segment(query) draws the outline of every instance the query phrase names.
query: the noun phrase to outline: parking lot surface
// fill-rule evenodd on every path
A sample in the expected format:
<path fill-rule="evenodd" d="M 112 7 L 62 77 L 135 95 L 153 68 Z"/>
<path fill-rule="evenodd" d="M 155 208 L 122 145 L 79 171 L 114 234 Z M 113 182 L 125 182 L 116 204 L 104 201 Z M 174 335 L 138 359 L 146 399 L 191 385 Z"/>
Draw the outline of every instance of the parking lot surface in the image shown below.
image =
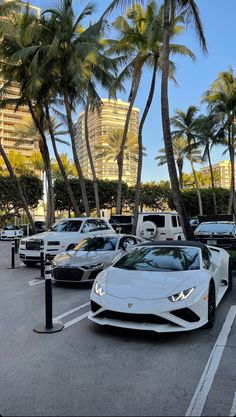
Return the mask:
<path fill-rule="evenodd" d="M 53 286 L 53 317 L 63 322 L 65 327 L 61 332 L 52 334 L 37 334 L 32 330 L 44 320 L 44 281 L 35 279 L 40 277 L 40 267 L 27 268 L 17 259 L 15 269 L 11 269 L 10 251 L 11 242 L 0 242 L 0 312 L 1 316 L 0 337 L 0 415 L 5 416 L 72 416 L 134 416 L 183 416 L 188 415 L 227 416 L 236 414 L 236 368 L 235 364 L 236 348 L 236 277 L 235 273 L 233 291 L 224 297 L 217 310 L 217 320 L 214 328 L 210 330 L 202 329 L 195 331 L 171 334 L 160 334 L 124 330 L 97 326 L 88 321 L 89 297 L 91 286 L 86 284 Z"/>

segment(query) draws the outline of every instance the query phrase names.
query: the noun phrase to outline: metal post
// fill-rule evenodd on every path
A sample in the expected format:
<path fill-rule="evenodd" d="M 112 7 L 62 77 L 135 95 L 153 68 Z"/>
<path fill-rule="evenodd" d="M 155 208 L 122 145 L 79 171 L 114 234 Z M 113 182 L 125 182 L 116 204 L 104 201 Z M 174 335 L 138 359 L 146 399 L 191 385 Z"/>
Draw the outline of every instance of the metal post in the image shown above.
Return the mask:
<path fill-rule="evenodd" d="M 64 327 L 64 325 L 60 322 L 53 322 L 52 293 L 52 269 L 50 260 L 47 259 L 45 265 L 45 326 L 41 325 L 35 328 L 34 331 L 38 333 L 52 333 L 61 331 Z"/>
<path fill-rule="evenodd" d="M 11 266 L 14 270 L 15 266 L 15 245 L 14 241 L 12 241 L 11 256 Z"/>
<path fill-rule="evenodd" d="M 52 317 L 52 278 L 51 263 L 48 259 L 45 264 L 45 309 L 46 323 L 45 325 L 46 329 L 51 329 L 53 328 Z"/>
<path fill-rule="evenodd" d="M 41 250 L 40 254 L 40 258 L 41 274 L 41 278 L 45 278 L 44 269 L 44 254 L 43 250 Z"/>
<path fill-rule="evenodd" d="M 16 255 L 18 252 L 18 240 L 16 236 L 15 236 L 14 240 L 15 250 Z"/>

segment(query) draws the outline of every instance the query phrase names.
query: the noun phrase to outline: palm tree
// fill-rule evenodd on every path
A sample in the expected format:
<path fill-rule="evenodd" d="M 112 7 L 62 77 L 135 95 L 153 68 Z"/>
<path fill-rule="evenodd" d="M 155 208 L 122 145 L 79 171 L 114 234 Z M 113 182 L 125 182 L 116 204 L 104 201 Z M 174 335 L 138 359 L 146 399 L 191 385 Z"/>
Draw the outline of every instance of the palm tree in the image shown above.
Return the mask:
<path fill-rule="evenodd" d="M 215 115 L 210 114 L 206 116 L 199 116 L 199 124 L 198 128 L 199 140 L 199 144 L 203 146 L 204 150 L 203 149 L 202 161 L 208 160 L 209 168 L 210 169 L 211 185 L 213 201 L 214 212 L 217 216 L 217 206 L 215 188 L 214 174 L 212 166 L 211 155 L 211 151 L 212 147 L 220 143 L 219 139 L 217 135 L 218 127 L 218 122 Z"/>
<path fill-rule="evenodd" d="M 152 78 L 149 93 L 143 114 L 140 122 L 139 131 L 139 155 L 136 186 L 135 191 L 135 201 L 134 218 L 133 231 L 136 231 L 136 224 L 138 219 L 139 201 L 142 166 L 142 134 L 144 125 L 153 100 L 155 89 L 158 69 L 161 70 L 162 55 L 163 51 L 162 45 L 163 41 L 163 14 L 164 10 L 163 6 L 158 9 L 156 4 L 154 1 L 150 1 L 145 9 L 138 5 L 134 6 L 129 13 L 130 18 L 133 20 L 136 26 L 136 35 L 143 49 L 143 53 L 146 48 L 146 63 L 152 70 Z M 170 50 L 172 55 L 179 54 L 189 56 L 193 59 L 195 59 L 194 54 L 189 49 L 182 45 L 170 43 Z M 183 15 L 178 15 L 173 22 L 171 32 L 171 38 L 182 33 L 183 27 L 180 25 L 183 21 Z M 170 60 L 170 76 L 173 80 L 174 63 Z"/>
<path fill-rule="evenodd" d="M 30 54 L 37 57 L 38 46 L 34 46 L 40 43 L 40 34 L 37 17 L 31 13 L 28 7 L 22 13 L 21 6 L 21 2 L 9 2 L 7 6 L 2 5 L 0 9 L 1 22 L 0 29 L 1 42 L 0 45 L 1 69 L 1 75 L 5 82 L 1 92 L 3 97 L 2 106 L 8 104 L 15 105 L 16 110 L 21 105 L 28 105 L 32 117 L 40 133 L 39 143 L 39 147 L 44 163 L 44 168 L 47 179 L 48 200 L 47 215 L 47 225 L 50 226 L 54 221 L 54 201 L 52 180 L 50 164 L 50 157 L 42 121 L 42 113 L 34 105 L 35 98 L 28 87 L 28 83 L 31 78 L 35 76 L 35 67 L 33 71 L 30 66 L 32 59 L 28 59 Z M 13 83 L 19 87 L 19 96 L 15 98 L 6 97 L 7 87 Z"/>
<path fill-rule="evenodd" d="M 46 44 L 41 47 L 47 52 L 46 66 L 51 68 L 51 70 L 58 82 L 58 90 L 63 98 L 65 106 L 68 128 L 71 140 L 73 154 L 74 160 L 80 181 L 82 194 L 86 215 L 89 216 L 90 212 L 84 177 L 76 150 L 76 139 L 73 121 L 73 112 L 81 98 L 81 93 L 80 88 L 82 79 L 82 84 L 91 78 L 91 64 L 96 63 L 96 55 L 99 45 L 100 34 L 105 23 L 90 25 L 87 29 L 83 29 L 82 22 L 85 18 L 91 16 L 94 10 L 93 5 L 87 5 L 78 17 L 75 16 L 72 3 L 72 0 L 62 0 L 56 8 L 45 10 L 44 15 L 46 14 L 45 30 L 51 33 L 50 45 Z"/>
<path fill-rule="evenodd" d="M 183 137 L 173 137 L 173 147 L 174 155 L 178 170 L 179 174 L 179 181 L 180 187 L 182 190 L 183 186 L 183 172 L 184 158 L 186 158 L 187 148 L 187 140 Z M 160 155 L 159 155 L 154 159 L 158 160 L 158 165 L 161 166 L 167 163 L 166 153 L 165 152 L 165 148 L 163 148 L 159 150 Z"/>
<path fill-rule="evenodd" d="M 171 123 L 176 130 L 172 132 L 172 135 L 179 137 L 184 137 L 187 142 L 187 152 L 191 167 L 194 178 L 195 186 L 197 191 L 199 207 L 199 214 L 203 216 L 203 211 L 201 195 L 195 168 L 194 163 L 192 152 L 198 145 L 198 140 L 199 138 L 197 129 L 198 127 L 198 119 L 196 116 L 198 109 L 194 106 L 189 106 L 186 112 L 177 109 L 175 115 L 171 119 Z"/>
<path fill-rule="evenodd" d="M 119 168 L 120 160 L 119 156 L 122 143 L 123 135 L 123 129 L 118 129 L 112 131 L 107 135 L 102 138 L 102 152 L 101 149 L 101 143 L 94 148 L 97 153 L 96 158 L 97 160 L 103 159 L 105 162 L 116 161 L 117 165 L 117 170 L 119 173 Z M 137 136 L 129 132 L 125 147 L 124 154 L 124 162 L 128 161 L 132 161 L 137 163 L 138 159 L 138 140 Z M 142 151 L 144 155 L 144 147 Z"/>
<path fill-rule="evenodd" d="M 218 116 L 220 120 L 220 127 L 218 133 L 218 137 L 227 139 L 231 166 L 231 186 L 228 213 L 231 213 L 233 203 L 233 210 L 236 215 L 235 177 L 235 127 L 236 105 L 236 80 L 232 68 L 228 71 L 224 71 L 219 74 L 217 79 L 213 82 L 208 91 L 204 94 L 203 99 L 209 106 L 210 111 Z"/>
<path fill-rule="evenodd" d="M 206 51 L 206 42 L 197 6 L 195 0 L 164 0 L 164 14 L 163 37 L 163 59 L 162 70 L 161 93 L 161 101 L 162 123 L 165 147 L 167 158 L 167 162 L 173 195 L 174 199 L 186 239 L 194 239 L 194 235 L 189 223 L 188 218 L 183 199 L 180 192 L 174 157 L 173 150 L 170 123 L 169 110 L 168 87 L 169 67 L 170 45 L 171 23 L 176 11 L 176 6 L 180 7 L 180 10 L 186 13 L 186 24 L 190 23 L 192 18 L 203 50 Z"/>

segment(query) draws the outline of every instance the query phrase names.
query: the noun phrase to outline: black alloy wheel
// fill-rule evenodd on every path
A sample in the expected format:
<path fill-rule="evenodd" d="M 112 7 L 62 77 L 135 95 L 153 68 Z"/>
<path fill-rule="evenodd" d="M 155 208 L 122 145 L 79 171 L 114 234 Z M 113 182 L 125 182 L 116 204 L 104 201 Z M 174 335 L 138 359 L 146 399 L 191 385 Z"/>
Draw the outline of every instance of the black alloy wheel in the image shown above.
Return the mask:
<path fill-rule="evenodd" d="M 211 282 L 209 287 L 208 300 L 208 321 L 206 325 L 205 324 L 205 328 L 209 328 L 207 329 L 213 328 L 215 321 L 216 299 L 215 301 L 215 288 L 213 283 Z"/>

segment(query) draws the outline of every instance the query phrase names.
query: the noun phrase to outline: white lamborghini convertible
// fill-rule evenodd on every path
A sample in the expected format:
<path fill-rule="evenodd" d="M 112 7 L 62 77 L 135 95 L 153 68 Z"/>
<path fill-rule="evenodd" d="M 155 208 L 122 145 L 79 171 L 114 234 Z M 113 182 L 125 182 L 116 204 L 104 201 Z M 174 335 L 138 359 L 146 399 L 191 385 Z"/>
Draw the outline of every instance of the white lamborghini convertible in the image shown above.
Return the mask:
<path fill-rule="evenodd" d="M 98 275 L 94 283 L 91 294 L 91 307 L 89 315 L 89 319 L 98 324 L 134 329 L 146 330 L 160 332 L 171 332 L 192 330 L 204 326 L 209 328 L 214 325 L 216 308 L 226 292 L 232 290 L 232 274 L 229 255 L 224 249 L 208 246 L 199 242 L 179 241 L 166 241 L 162 242 L 152 242 L 141 244 L 123 256 Z"/>

